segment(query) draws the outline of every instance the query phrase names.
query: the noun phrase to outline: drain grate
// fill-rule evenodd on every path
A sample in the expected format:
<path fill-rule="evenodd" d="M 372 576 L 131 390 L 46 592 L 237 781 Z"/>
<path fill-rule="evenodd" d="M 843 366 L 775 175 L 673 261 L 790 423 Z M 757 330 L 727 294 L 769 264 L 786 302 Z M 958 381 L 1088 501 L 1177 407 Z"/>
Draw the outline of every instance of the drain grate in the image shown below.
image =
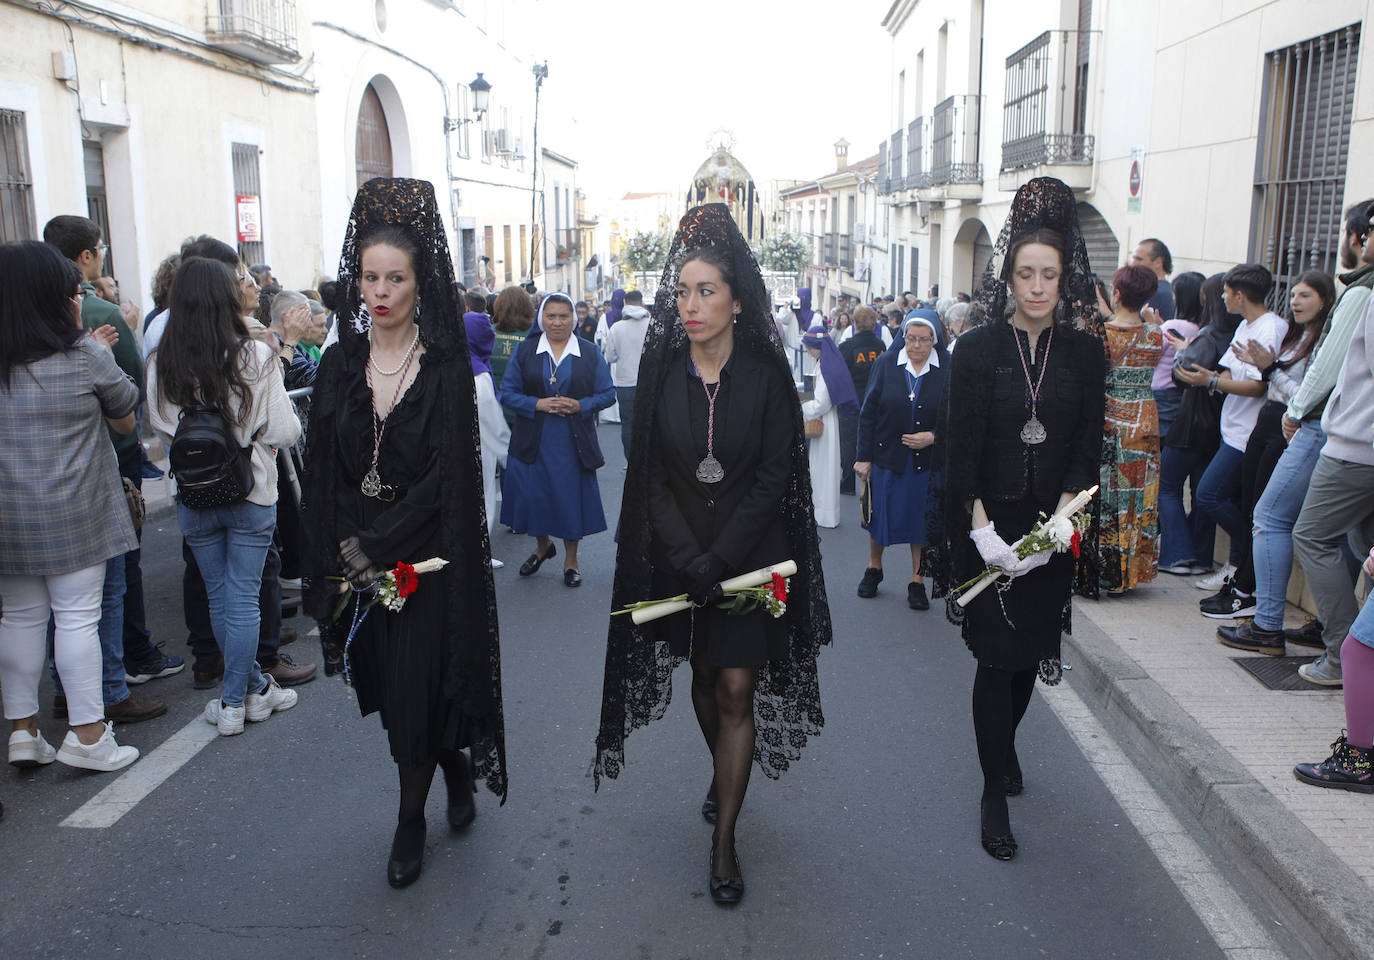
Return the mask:
<path fill-rule="evenodd" d="M 1308 682 L 1298 675 L 1297 670 L 1299 666 L 1313 662 L 1317 657 L 1237 657 L 1231 659 L 1269 689 L 1280 691 L 1305 691 L 1338 690 L 1341 688 L 1323 688 Z"/>

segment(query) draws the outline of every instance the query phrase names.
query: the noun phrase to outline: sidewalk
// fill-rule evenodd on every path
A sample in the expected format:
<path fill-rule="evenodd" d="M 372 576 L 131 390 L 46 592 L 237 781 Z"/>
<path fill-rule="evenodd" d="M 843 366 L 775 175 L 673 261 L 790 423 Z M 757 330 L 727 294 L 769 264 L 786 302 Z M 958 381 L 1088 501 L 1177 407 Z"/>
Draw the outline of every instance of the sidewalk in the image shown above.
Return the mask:
<path fill-rule="evenodd" d="M 1119 721 L 1138 754 L 1191 810 L 1211 836 L 1247 869 L 1262 890 L 1282 898 L 1308 922 L 1337 956 L 1374 957 L 1374 796 L 1305 786 L 1291 774 L 1295 762 L 1324 760 L 1345 723 L 1341 690 L 1271 691 L 1233 660 L 1254 655 L 1222 646 L 1215 640 L 1216 627 L 1234 622 L 1209 620 L 1199 615 L 1196 603 L 1207 595 L 1193 587 L 1193 579 L 1161 574 L 1157 580 L 1122 598 L 1075 601 L 1074 635 L 1065 641 L 1065 661 L 1076 668 L 1069 679 L 1099 712 Z M 1288 626 L 1300 626 L 1306 615 L 1290 605 Z M 1289 657 L 1316 655 L 1317 650 L 1289 645 Z"/>

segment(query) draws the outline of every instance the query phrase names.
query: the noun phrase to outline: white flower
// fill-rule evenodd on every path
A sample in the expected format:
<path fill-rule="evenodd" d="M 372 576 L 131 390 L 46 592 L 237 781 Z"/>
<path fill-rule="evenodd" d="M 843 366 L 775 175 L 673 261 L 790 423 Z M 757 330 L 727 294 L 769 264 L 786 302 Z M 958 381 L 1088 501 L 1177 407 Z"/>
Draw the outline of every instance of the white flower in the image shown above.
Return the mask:
<path fill-rule="evenodd" d="M 1074 528 L 1072 521 L 1067 517 L 1055 515 L 1043 521 L 1041 525 L 1044 533 L 1052 543 L 1056 552 L 1062 553 L 1070 549 Z"/>

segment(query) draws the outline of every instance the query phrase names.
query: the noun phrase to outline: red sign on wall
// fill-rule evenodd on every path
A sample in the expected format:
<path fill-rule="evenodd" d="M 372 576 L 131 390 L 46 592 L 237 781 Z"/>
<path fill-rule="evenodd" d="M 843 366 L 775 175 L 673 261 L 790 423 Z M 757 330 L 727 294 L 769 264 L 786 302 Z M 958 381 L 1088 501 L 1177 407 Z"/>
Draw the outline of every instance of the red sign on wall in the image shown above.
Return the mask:
<path fill-rule="evenodd" d="M 256 195 L 236 195 L 236 206 L 237 234 L 239 242 L 262 242 L 261 223 L 260 196 Z"/>

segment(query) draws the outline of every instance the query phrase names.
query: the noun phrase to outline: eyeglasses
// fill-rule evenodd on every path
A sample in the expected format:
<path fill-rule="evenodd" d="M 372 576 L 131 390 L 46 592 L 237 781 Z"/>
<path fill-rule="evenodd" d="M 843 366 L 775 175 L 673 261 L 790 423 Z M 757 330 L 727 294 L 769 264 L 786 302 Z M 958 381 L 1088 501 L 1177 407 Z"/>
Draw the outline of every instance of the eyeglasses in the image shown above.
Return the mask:
<path fill-rule="evenodd" d="M 108 249 L 107 244 L 102 241 L 98 243 L 94 249 L 97 253 L 102 254 L 106 253 Z"/>
<path fill-rule="evenodd" d="M 930 337 L 917 337 L 911 339 L 909 342 L 919 345 L 930 345 L 934 343 L 934 338 Z"/>

